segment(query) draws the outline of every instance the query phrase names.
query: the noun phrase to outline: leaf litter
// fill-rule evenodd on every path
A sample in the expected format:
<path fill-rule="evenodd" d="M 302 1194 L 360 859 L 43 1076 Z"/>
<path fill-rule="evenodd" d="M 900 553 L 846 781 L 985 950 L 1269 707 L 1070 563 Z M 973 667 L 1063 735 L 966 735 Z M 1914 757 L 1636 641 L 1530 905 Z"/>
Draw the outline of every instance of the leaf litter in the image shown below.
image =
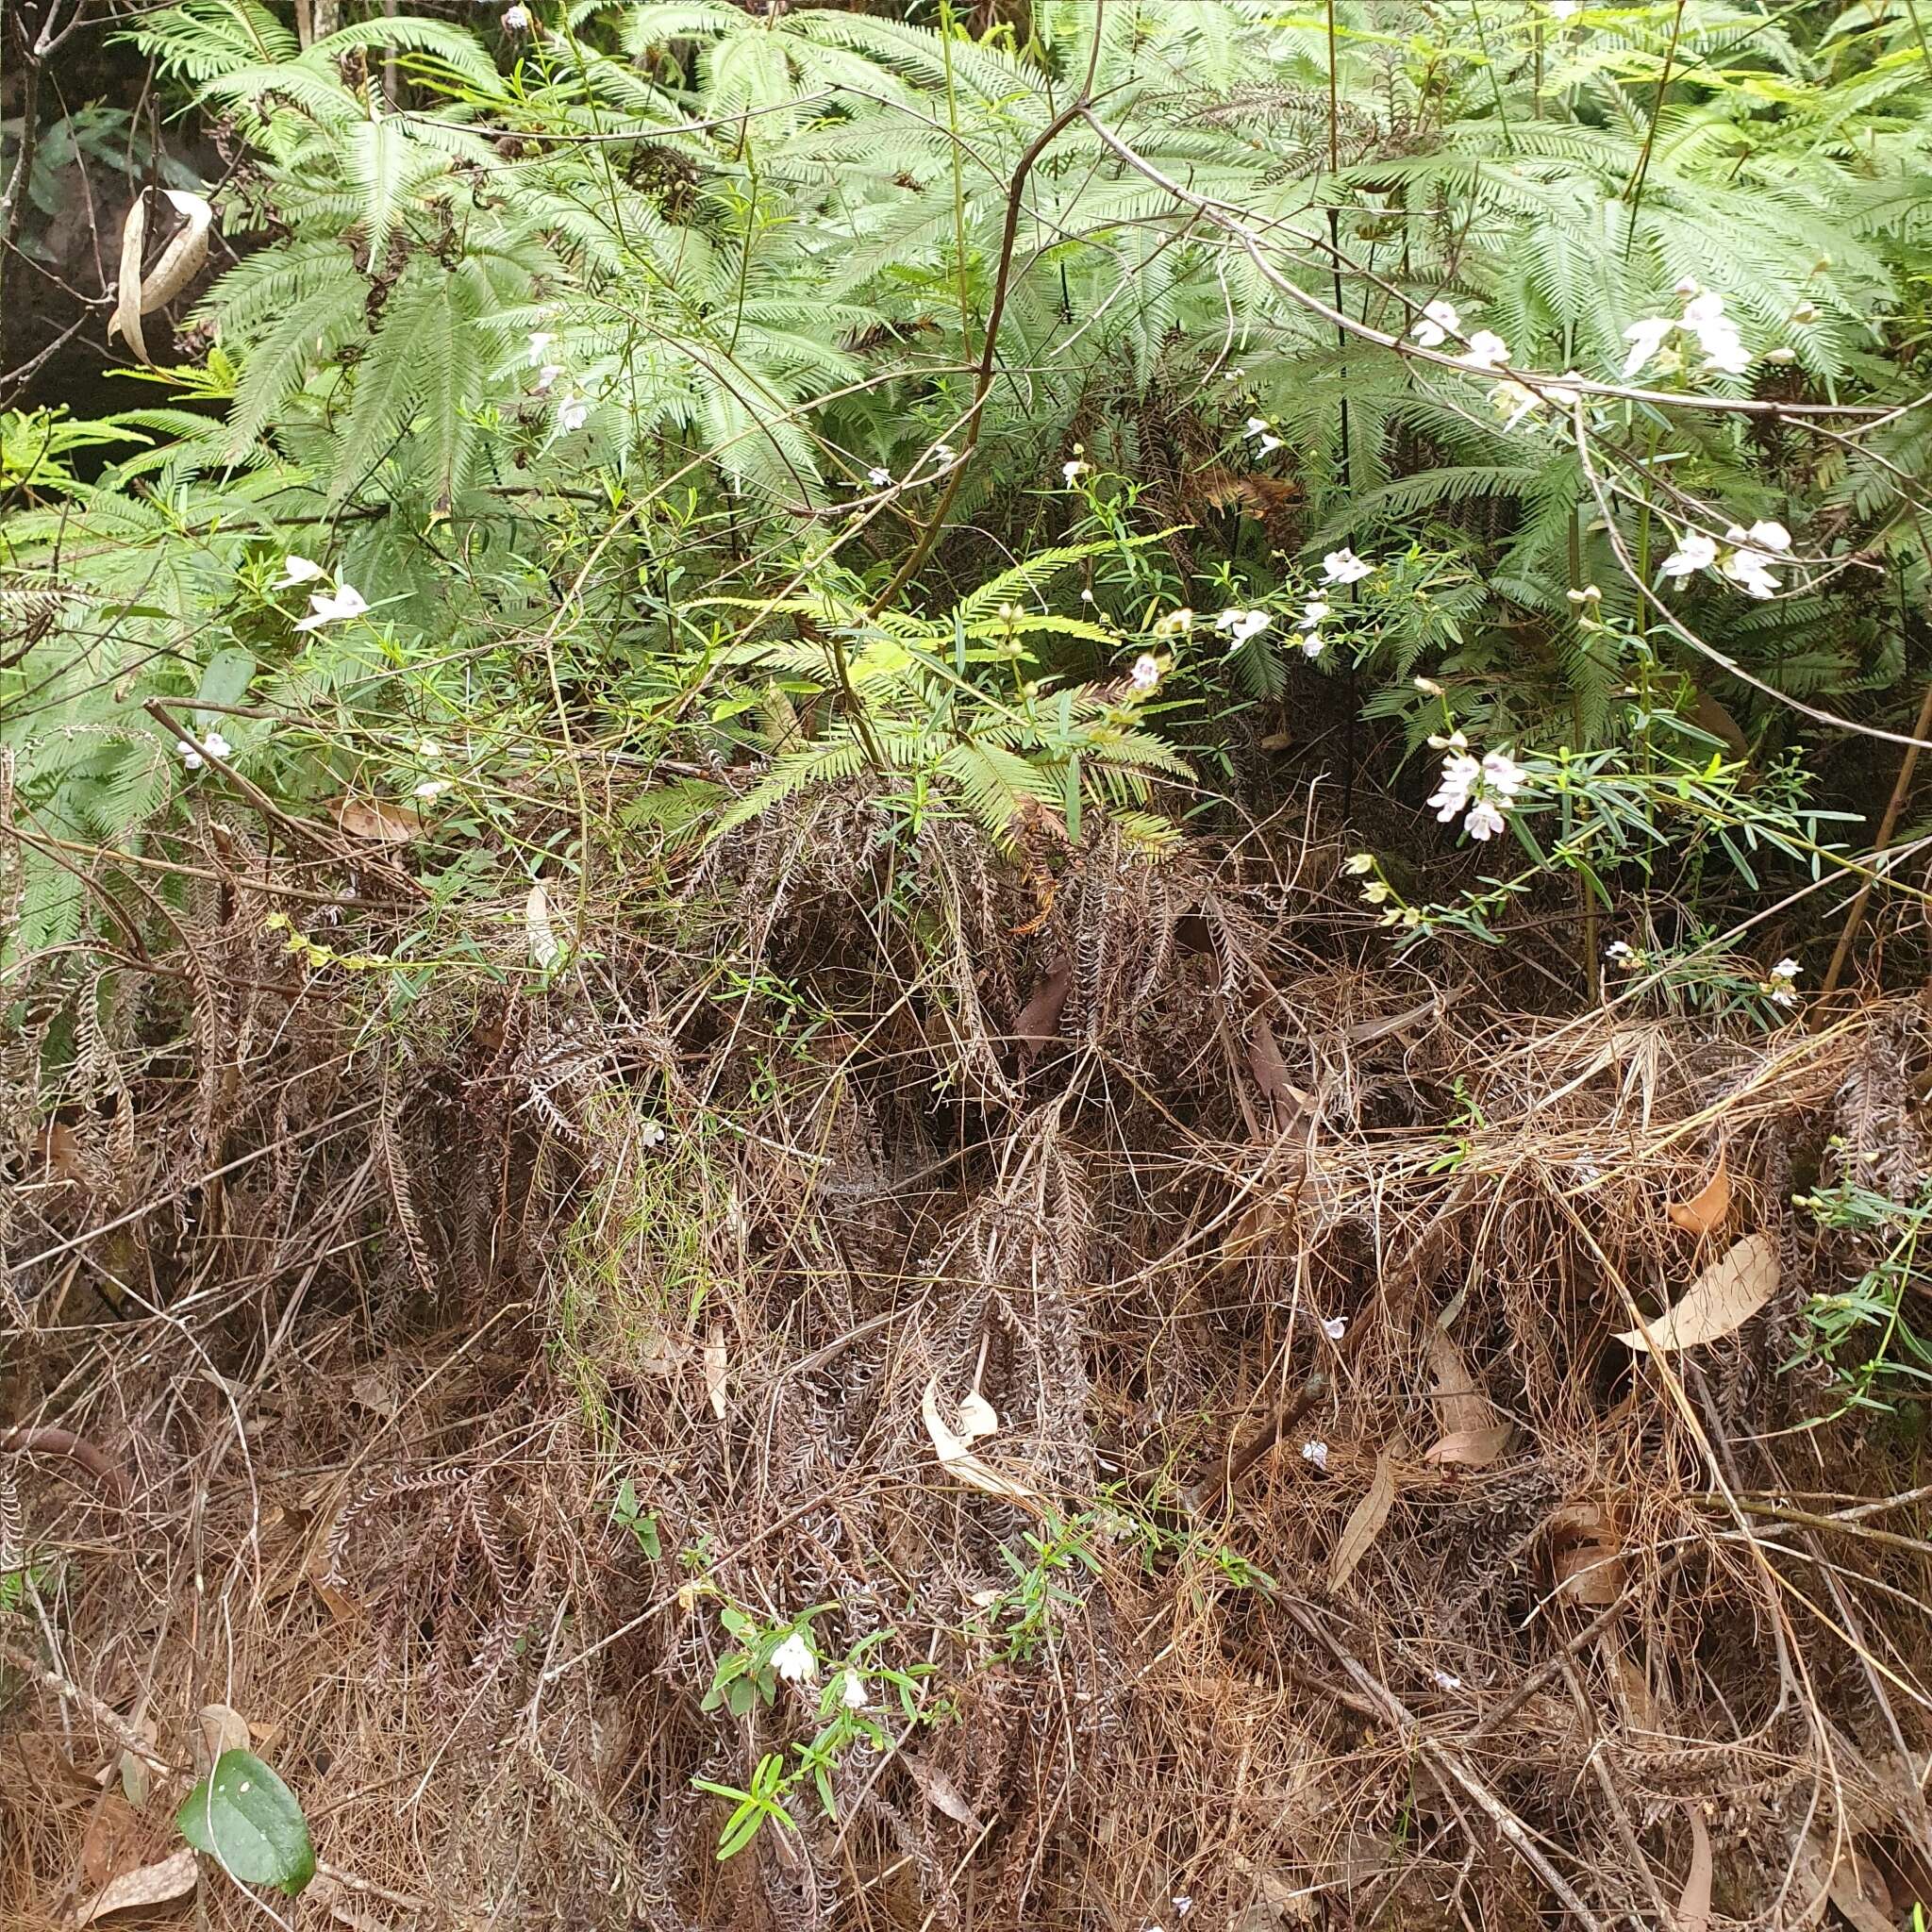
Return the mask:
<path fill-rule="evenodd" d="M 1622 1017 L 1537 1036 L 1480 986 L 1421 1009 L 1413 982 L 1320 963 L 1326 926 L 1276 879 L 1242 882 L 1186 850 L 1151 866 L 1099 840 L 1036 934 L 1037 897 L 941 826 L 918 859 L 958 913 L 943 1003 L 914 1008 L 932 937 L 880 926 L 848 890 L 869 811 L 837 795 L 678 861 L 691 899 L 755 911 L 759 971 L 810 993 L 828 1016 L 801 1039 L 791 1007 L 713 985 L 712 951 L 582 908 L 583 975 L 542 889 L 506 900 L 496 928 L 504 991 L 427 991 L 400 1025 L 368 979 L 366 1012 L 271 996 L 307 969 L 208 898 L 197 1078 L 163 1065 L 139 1084 L 143 1129 L 122 1169 L 99 1161 L 114 1103 L 60 1105 L 75 1152 L 18 1257 L 154 1198 L 201 1205 L 154 1224 L 144 1269 L 185 1289 L 179 1325 L 94 1320 L 72 1301 L 40 1337 L 63 1426 L 138 1475 L 124 1506 L 63 1454 L 9 1458 L 25 1538 L 90 1567 L 61 1601 L 59 1661 L 18 1681 L 16 1747 L 47 1774 L 0 1779 L 0 1916 L 25 1926 L 49 1897 L 186 1899 L 194 1859 L 149 1840 L 116 1873 L 58 1780 L 115 1776 L 135 1708 L 164 1765 L 251 1733 L 311 1819 L 331 1874 L 312 1907 L 409 1932 L 470 1932 L 505 1909 L 589 1929 L 841 1924 L 1075 1932 L 1104 1897 L 1137 1924 L 1308 1923 L 1384 1892 L 1419 1926 L 1461 1882 L 1497 1927 L 1657 1918 L 1652 1894 L 1695 1924 L 1682 1806 L 1698 1805 L 1723 1910 L 1771 1911 L 1805 1831 L 1841 1822 L 1860 1849 L 1859 1905 L 1909 1897 L 1914 1778 L 1844 1770 L 1893 1756 L 1882 1707 L 1836 1628 L 1792 1612 L 1822 1590 L 1811 1536 L 1898 1683 L 1928 1681 L 1924 1623 L 1883 1568 L 1917 1547 L 1912 1480 L 1802 1358 L 1801 1296 L 1841 1287 L 1840 1258 L 1792 1237 L 1790 1171 L 1870 1144 L 1872 1095 L 1908 1091 L 1927 1021 L 1902 1002 L 1779 1042 Z M 787 1686 L 754 1744 L 697 1708 L 728 1648 L 715 1607 L 772 1620 L 809 1613 L 826 1669 L 860 1642 L 947 1713 L 841 1773 L 773 1846 L 718 1864 L 719 1812 L 691 1778 L 743 1787 L 764 1750 L 810 1742 L 818 1707 Z M 1645 1285 L 1650 1334 L 1680 1362 L 1689 1417 L 1603 1341 L 1620 1281 Z M 190 1781 L 143 1769 L 139 1817 L 165 1833 Z M 259 859 L 211 836 L 199 862 L 243 898 Z M 277 1149 L 208 1191 L 205 1106 L 227 1155 Z M 225 1880 L 197 1905 L 222 1931 L 259 1921 Z M 610 1521 L 618 1469 L 656 1526 L 648 1543 Z M 1720 1241 L 1747 1199 L 1759 1224 L 1692 1275 L 1690 1243 Z M 1781 1702 L 1777 1617 L 1812 1689 Z M 1441 1166 L 1458 1082 L 1480 1124 Z M 1710 1444 L 1736 1464 L 1741 1523 L 1708 1475 Z M 1720 1163 L 1687 1154 L 1722 1105 Z M 192 1550 L 214 1621 L 192 1621 Z M 1742 1539 L 1795 1595 L 1772 1596 Z M 384 952 L 375 907 L 353 944 Z"/>

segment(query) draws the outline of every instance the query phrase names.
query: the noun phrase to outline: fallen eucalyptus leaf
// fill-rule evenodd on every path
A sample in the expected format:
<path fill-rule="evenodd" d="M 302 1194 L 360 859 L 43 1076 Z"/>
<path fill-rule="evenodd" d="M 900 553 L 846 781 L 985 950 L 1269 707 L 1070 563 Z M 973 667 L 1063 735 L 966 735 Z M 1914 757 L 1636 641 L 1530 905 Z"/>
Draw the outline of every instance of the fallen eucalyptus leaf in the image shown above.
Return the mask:
<path fill-rule="evenodd" d="M 1691 1863 L 1674 1915 L 1674 1932 L 1708 1932 L 1711 1915 L 1712 1853 L 1707 1831 L 1699 1809 L 1694 1803 L 1688 1806 L 1692 1842 Z"/>
<path fill-rule="evenodd" d="M 165 1859 L 118 1875 L 78 1907 L 75 1923 L 82 1927 L 116 1912 L 166 1904 L 192 1894 L 198 1881 L 198 1865 L 192 1850 L 183 1850 Z"/>
<path fill-rule="evenodd" d="M 1329 1579 L 1331 1589 L 1339 1589 L 1348 1580 L 1374 1542 L 1392 1507 L 1396 1492 L 1394 1463 L 1389 1449 L 1379 1452 L 1370 1488 L 1355 1507 L 1343 1528 L 1331 1558 Z"/>
<path fill-rule="evenodd" d="M 1659 1352 L 1703 1344 L 1732 1333 L 1768 1303 L 1778 1287 L 1779 1265 L 1776 1248 L 1771 1237 L 1760 1232 L 1744 1238 L 1703 1273 L 1682 1299 L 1641 1329 L 1624 1332 L 1616 1338 L 1636 1352 Z"/>

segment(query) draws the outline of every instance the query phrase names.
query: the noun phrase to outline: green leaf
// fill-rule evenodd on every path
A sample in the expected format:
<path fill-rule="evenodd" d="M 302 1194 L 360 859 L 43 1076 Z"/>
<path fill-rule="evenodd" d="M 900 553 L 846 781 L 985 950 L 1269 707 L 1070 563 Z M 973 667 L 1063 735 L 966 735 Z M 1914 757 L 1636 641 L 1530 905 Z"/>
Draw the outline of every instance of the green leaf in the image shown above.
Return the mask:
<path fill-rule="evenodd" d="M 243 1883 L 275 1886 L 292 1897 L 299 1894 L 315 1875 L 315 1860 L 308 1824 L 296 1797 L 270 1767 L 249 1751 L 229 1749 L 218 1758 L 212 1775 L 197 1784 L 177 1814 L 176 1824 L 192 1847 L 217 1859 L 229 1874 Z"/>
<path fill-rule="evenodd" d="M 252 653 L 239 646 L 227 646 L 216 652 L 205 669 L 193 701 L 197 707 L 224 708 L 240 704 L 256 668 L 256 660 Z"/>

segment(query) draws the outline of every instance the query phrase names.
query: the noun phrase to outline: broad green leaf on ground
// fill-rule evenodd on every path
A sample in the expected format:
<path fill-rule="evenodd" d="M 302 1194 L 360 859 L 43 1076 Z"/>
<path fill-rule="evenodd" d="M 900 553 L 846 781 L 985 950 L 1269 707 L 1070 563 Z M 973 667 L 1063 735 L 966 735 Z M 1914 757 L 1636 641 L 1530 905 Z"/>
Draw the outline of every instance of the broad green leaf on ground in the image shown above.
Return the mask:
<path fill-rule="evenodd" d="M 308 1825 L 297 1799 L 274 1771 L 250 1751 L 231 1749 L 223 1753 L 210 1775 L 194 1788 L 177 1814 L 177 1826 L 193 1848 L 216 1858 L 232 1876 L 245 1883 L 277 1887 L 291 1897 L 300 1893 L 315 1874 L 315 1860 Z"/>

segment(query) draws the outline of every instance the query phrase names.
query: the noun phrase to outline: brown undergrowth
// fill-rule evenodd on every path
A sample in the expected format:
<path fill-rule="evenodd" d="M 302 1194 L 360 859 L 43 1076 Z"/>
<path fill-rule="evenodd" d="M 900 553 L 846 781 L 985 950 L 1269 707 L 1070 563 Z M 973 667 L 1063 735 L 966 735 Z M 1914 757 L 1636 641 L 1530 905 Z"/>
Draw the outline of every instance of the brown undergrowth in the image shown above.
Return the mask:
<path fill-rule="evenodd" d="M 1897 1924 L 1932 1879 L 1926 1812 L 1925 1501 L 1911 1426 L 1852 1413 L 1807 1352 L 1808 1297 L 1842 1286 L 1848 1258 L 1790 1207 L 1793 1191 L 1849 1174 L 1909 1199 L 1926 1171 L 1917 1102 L 1929 1024 L 1917 1003 L 1872 1002 L 1774 1033 L 1622 1008 L 1531 1021 L 1509 1011 L 1480 954 L 1424 975 L 1327 894 L 1337 855 L 1297 833 L 1146 861 L 1099 838 L 1039 880 L 945 824 L 896 844 L 855 791 L 746 828 L 628 895 L 548 906 L 570 958 L 533 974 L 521 901 L 469 919 L 475 961 L 408 972 L 388 955 L 416 909 L 374 880 L 260 856 L 234 826 L 208 827 L 166 953 L 138 965 L 75 954 L 10 1046 L 4 1438 L 0 1922 L 60 1925 L 112 1874 L 167 1856 L 211 1703 L 238 1710 L 308 1812 L 324 1874 L 280 1922 L 379 1928 L 1385 1926 Z M 887 1747 L 841 1757 L 828 1817 L 807 1783 L 739 1857 L 714 1857 L 731 1788 L 818 1728 L 819 1689 L 788 1685 L 742 1717 L 702 1705 L 727 1653 L 726 1606 L 774 1627 L 819 1606 L 814 1643 L 910 1674 L 909 1704 L 871 1691 Z M 1748 1232 L 1774 1245 L 1777 1292 L 1735 1334 L 1654 1359 L 1615 1341 Z M 999 1420 L 973 1447 L 991 1490 L 939 1460 L 923 1405 L 951 1425 L 976 1394 Z M 258 1924 L 263 1909 L 210 1870 L 198 1895 L 209 1924 Z M 1732 1199 L 1706 1232 L 1674 1224 L 1723 1151 Z"/>

